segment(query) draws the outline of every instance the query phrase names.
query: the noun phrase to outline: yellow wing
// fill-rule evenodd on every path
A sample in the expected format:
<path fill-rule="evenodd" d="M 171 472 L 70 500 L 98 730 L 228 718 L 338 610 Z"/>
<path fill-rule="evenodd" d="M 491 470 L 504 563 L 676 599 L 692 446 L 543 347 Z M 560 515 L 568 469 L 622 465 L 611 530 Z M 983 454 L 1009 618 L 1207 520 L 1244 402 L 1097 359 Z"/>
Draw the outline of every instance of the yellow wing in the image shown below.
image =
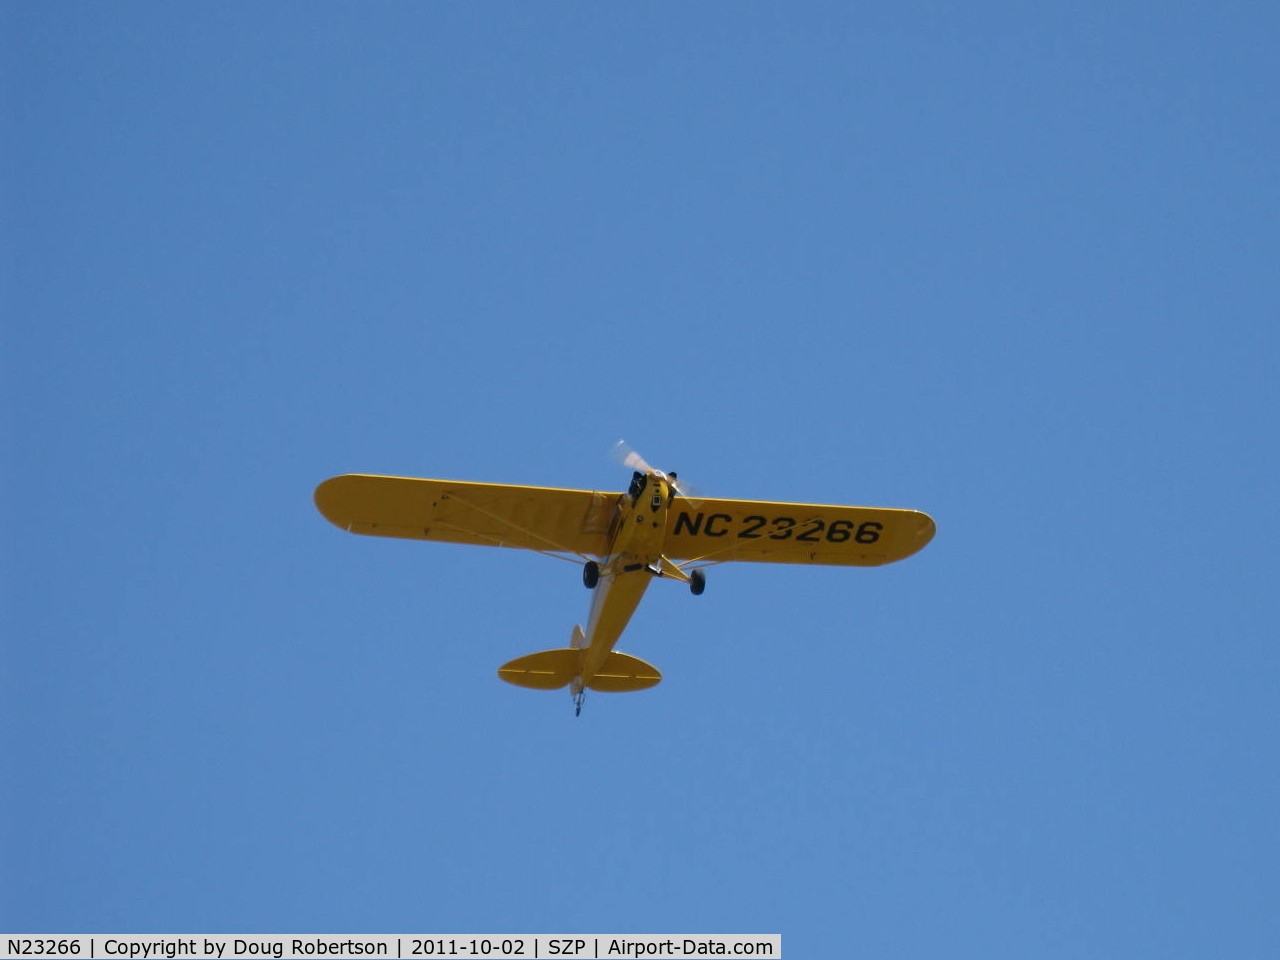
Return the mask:
<path fill-rule="evenodd" d="M 713 499 L 689 501 L 678 499 L 668 514 L 665 552 L 673 560 L 744 561 L 874 566 L 897 561 L 917 552 L 932 539 L 936 525 L 926 513 L 910 510 Z"/>
<path fill-rule="evenodd" d="M 601 556 L 607 551 L 609 527 L 621 495 L 562 489 L 364 475 L 343 475 L 324 481 L 314 492 L 318 510 L 331 522 L 349 532 L 381 536 L 530 549 L 547 552 L 564 552 Z"/>

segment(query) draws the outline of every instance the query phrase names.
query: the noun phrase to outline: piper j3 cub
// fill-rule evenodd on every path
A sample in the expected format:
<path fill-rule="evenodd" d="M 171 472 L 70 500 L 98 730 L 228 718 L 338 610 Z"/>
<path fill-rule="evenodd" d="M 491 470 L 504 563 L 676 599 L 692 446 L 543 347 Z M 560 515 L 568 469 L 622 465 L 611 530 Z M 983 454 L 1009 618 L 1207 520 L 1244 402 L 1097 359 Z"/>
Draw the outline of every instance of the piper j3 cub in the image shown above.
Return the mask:
<path fill-rule="evenodd" d="M 499 678 L 518 686 L 548 691 L 568 687 L 579 713 L 587 690 L 616 693 L 645 689 L 660 683 L 661 673 L 645 661 L 613 649 L 650 583 L 657 577 L 685 582 L 695 596 L 704 592 L 706 566 L 727 561 L 747 561 L 876 567 L 908 557 L 921 549 L 934 537 L 935 524 L 927 514 L 913 510 L 692 498 L 674 474 L 653 468 L 621 443 L 616 454 L 634 473 L 626 493 L 606 493 L 565 489 L 367 475 L 341 475 L 322 482 L 315 492 L 316 505 L 325 518 L 346 531 L 367 535 L 522 548 L 582 564 L 582 583 L 594 592 L 586 627 L 574 626 L 568 647 L 537 652 L 513 660 L 498 668 Z"/>

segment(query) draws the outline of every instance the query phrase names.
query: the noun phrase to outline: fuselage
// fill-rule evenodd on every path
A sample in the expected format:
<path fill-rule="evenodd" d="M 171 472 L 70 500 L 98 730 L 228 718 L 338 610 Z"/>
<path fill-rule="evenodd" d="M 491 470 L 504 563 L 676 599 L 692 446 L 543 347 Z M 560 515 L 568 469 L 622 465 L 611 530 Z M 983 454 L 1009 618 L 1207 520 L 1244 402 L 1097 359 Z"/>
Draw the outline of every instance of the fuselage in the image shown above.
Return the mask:
<path fill-rule="evenodd" d="M 637 473 L 628 492 L 622 496 L 610 532 L 610 548 L 600 565 L 600 577 L 594 593 L 585 633 L 582 684 L 589 683 L 617 642 L 653 578 L 661 573 L 667 515 L 673 495 L 671 483 L 664 475 L 655 472 L 646 475 Z"/>

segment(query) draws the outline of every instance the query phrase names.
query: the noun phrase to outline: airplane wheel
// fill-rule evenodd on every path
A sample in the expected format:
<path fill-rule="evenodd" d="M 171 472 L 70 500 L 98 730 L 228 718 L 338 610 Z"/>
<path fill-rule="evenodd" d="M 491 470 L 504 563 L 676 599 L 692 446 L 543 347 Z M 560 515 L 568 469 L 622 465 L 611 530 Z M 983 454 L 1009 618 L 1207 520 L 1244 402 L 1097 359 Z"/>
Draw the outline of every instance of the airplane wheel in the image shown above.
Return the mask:
<path fill-rule="evenodd" d="M 705 589 L 705 575 L 703 571 L 698 568 L 690 572 L 690 590 L 695 595 L 701 595 Z"/>
<path fill-rule="evenodd" d="M 589 589 L 595 588 L 598 583 L 600 572 L 598 562 L 590 561 L 583 566 L 583 583 Z"/>

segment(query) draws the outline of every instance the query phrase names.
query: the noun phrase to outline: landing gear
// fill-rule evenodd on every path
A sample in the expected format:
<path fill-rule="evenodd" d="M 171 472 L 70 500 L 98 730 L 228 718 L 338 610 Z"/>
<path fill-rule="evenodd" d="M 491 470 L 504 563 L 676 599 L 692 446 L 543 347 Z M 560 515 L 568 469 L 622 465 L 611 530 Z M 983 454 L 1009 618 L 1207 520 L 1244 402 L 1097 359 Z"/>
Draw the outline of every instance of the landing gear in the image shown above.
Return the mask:
<path fill-rule="evenodd" d="M 585 698 L 585 690 L 581 690 L 575 694 L 573 698 L 575 710 L 574 711 L 575 717 L 580 716 Z"/>
<path fill-rule="evenodd" d="M 600 573 L 600 569 L 598 563 L 594 561 L 589 561 L 584 565 L 582 577 L 584 585 L 589 589 L 594 589 L 598 584 Z"/>
<path fill-rule="evenodd" d="M 701 569 L 694 569 L 689 573 L 690 581 L 690 590 L 693 595 L 700 595 L 704 592 L 706 584 L 705 575 Z"/>

